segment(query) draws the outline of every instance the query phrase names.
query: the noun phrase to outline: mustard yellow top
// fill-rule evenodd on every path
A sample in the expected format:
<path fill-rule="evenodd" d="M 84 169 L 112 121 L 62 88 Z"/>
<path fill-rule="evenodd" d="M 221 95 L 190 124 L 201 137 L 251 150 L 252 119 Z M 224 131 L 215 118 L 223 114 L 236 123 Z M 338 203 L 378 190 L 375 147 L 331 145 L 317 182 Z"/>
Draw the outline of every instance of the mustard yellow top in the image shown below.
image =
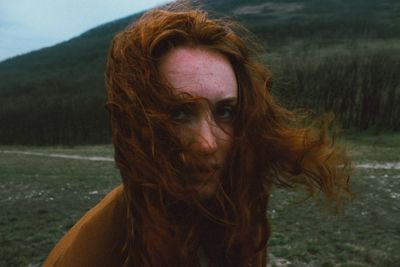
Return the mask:
<path fill-rule="evenodd" d="M 50 267 L 54 266 L 59 267 L 107 267 L 122 267 L 121 252 L 123 244 L 126 225 L 124 220 L 125 216 L 125 205 L 123 195 L 123 186 L 120 185 L 108 194 L 93 208 L 84 215 L 64 236 L 55 246 L 48 256 L 43 267 Z"/>
<path fill-rule="evenodd" d="M 46 267 L 120 267 L 123 265 L 121 252 L 125 238 L 126 229 L 125 214 L 126 207 L 123 195 L 123 186 L 120 185 L 108 194 L 93 208 L 86 213 L 64 236 L 56 245 L 49 254 L 43 266 Z M 257 256 L 257 262 L 261 262 L 262 266 L 266 266 L 266 250 L 264 250 Z M 204 257 L 201 261 L 201 266 L 208 266 Z"/>

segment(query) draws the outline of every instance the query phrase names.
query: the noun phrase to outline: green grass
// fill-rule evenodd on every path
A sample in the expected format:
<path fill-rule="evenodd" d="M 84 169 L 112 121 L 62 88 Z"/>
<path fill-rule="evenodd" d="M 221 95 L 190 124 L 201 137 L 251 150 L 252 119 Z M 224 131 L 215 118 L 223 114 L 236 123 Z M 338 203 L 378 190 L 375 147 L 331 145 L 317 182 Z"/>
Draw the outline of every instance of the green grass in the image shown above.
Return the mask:
<path fill-rule="evenodd" d="M 364 169 L 355 169 L 352 181 L 353 200 L 337 215 L 331 213 L 320 203 L 310 200 L 301 203 L 302 192 L 277 189 L 273 192 L 268 213 L 271 220 L 273 233 L 269 245 L 269 251 L 275 260 L 286 259 L 292 264 L 279 266 L 306 266 L 310 267 L 327 266 L 371 266 L 394 267 L 400 264 L 400 188 L 400 170 Z M 88 209 L 92 207 L 108 192 L 121 181 L 112 161 L 99 162 L 26 155 L 0 153 L 0 201 L 1 205 L 0 222 L 0 266 L 40 266 L 49 251 L 62 236 Z M 346 132 L 340 142 L 347 146 L 357 163 L 392 162 L 400 161 L 400 134 L 387 134 L 376 136 L 366 133 L 356 133 Z M 0 147 L 0 151 L 9 150 L 28 151 L 46 153 L 112 157 L 112 146 L 51 147 Z"/>
<path fill-rule="evenodd" d="M 311 200 L 302 202 L 303 193 L 295 190 L 291 191 L 279 189 L 272 194 L 270 208 L 268 213 L 272 221 L 272 230 L 273 234 L 269 244 L 270 252 L 276 257 L 285 259 L 291 262 L 293 266 L 333 266 L 349 267 L 364 266 L 374 266 L 391 267 L 400 266 L 400 223 L 400 170 L 366 169 L 359 169 L 355 168 L 352 180 L 352 199 L 339 214 L 332 214 L 320 203 Z M 375 163 L 400 162 L 400 134 L 373 135 L 368 133 L 358 133 L 346 132 L 339 142 L 347 147 L 356 163 Z"/>
<path fill-rule="evenodd" d="M 371 132 L 366 131 L 360 132 L 347 131 L 343 133 L 343 138 L 339 142 L 343 143 L 351 154 L 353 161 L 358 162 L 365 162 L 369 163 L 378 162 L 400 162 L 400 142 L 399 133 L 388 133 L 377 135 Z"/>
<path fill-rule="evenodd" d="M 270 243 L 270 252 L 276 257 L 287 259 L 295 266 L 382 266 L 399 266 L 400 260 L 400 229 L 399 225 L 400 213 L 400 170 L 357 170 L 352 179 L 353 199 L 338 215 L 333 215 L 316 202 L 310 201 L 298 203 L 301 194 L 297 192 L 289 192 L 277 189 L 272 195 L 272 202 L 268 213 L 272 219 L 272 227 L 273 233 Z"/>
<path fill-rule="evenodd" d="M 0 201 L 2 211 L 0 217 L 0 244 L 1 248 L 0 257 L 0 266 L 29 266 L 29 264 L 40 264 L 58 239 L 91 207 L 95 205 L 104 195 L 118 184 L 120 180 L 112 162 L 97 162 L 26 155 L 8 154 L 0 153 Z M 70 153 L 72 149 L 19 147 L 19 149 L 26 151 L 59 152 L 66 154 Z M 110 151 L 107 147 L 100 146 L 87 148 L 94 155 L 100 155 L 94 150 L 103 151 Z M 10 147 L 2 147 L 1 150 L 11 150 L 16 148 Z M 76 152 L 80 152 L 84 149 L 80 147 Z M 105 155 L 110 157 L 110 152 Z"/>

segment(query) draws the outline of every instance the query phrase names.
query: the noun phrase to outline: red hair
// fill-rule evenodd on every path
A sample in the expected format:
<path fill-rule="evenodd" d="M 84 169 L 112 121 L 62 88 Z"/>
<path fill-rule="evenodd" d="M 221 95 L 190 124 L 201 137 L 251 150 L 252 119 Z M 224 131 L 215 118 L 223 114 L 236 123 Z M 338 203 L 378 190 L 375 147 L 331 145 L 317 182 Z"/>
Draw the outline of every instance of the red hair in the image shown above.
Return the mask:
<path fill-rule="evenodd" d="M 137 21 L 115 36 L 109 51 L 106 73 L 108 99 L 107 104 L 111 117 L 113 141 L 115 149 L 115 160 L 124 182 L 124 191 L 127 204 L 127 235 L 124 258 L 126 266 L 199 266 L 199 260 L 195 254 L 200 246 L 212 264 L 218 266 L 263 266 L 265 262 L 266 245 L 270 232 L 265 214 L 267 207 L 269 194 L 274 184 L 289 186 L 304 185 L 312 192 L 321 191 L 330 199 L 338 202 L 343 192 L 348 192 L 348 160 L 344 152 L 334 145 L 326 123 L 304 125 L 304 117 L 287 110 L 275 102 L 270 93 L 271 78 L 270 71 L 256 61 L 250 43 L 245 43 L 246 37 L 241 36 L 242 28 L 231 22 L 210 18 L 206 12 L 199 10 L 172 11 L 156 9 L 146 13 Z M 183 169 L 185 164 L 179 156 L 185 149 L 177 136 L 176 125 L 170 115 L 171 108 L 177 105 L 179 101 L 174 95 L 173 89 L 163 82 L 158 69 L 160 58 L 167 52 L 179 46 L 200 46 L 224 55 L 232 65 L 237 78 L 239 102 L 234 121 L 234 143 L 216 196 L 209 200 L 201 202 L 185 186 Z"/>

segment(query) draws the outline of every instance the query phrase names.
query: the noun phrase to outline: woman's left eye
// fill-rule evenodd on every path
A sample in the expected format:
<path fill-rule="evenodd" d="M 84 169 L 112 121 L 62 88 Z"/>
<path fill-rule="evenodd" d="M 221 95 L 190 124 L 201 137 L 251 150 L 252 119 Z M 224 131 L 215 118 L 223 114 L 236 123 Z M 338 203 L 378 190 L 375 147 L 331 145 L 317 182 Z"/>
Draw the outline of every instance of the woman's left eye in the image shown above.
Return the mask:
<path fill-rule="evenodd" d="M 226 121 L 230 121 L 233 119 L 234 115 L 234 107 L 229 105 L 230 106 L 224 106 L 217 108 L 216 112 L 216 116 L 219 120 Z"/>

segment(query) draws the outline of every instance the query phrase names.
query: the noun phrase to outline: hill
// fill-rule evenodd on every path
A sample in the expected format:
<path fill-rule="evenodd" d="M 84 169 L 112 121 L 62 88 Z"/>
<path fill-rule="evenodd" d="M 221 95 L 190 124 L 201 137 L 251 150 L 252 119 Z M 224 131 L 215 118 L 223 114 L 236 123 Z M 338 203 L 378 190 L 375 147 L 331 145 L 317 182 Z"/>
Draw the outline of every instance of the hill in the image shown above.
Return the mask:
<path fill-rule="evenodd" d="M 400 79 L 397 74 L 400 67 L 400 3 L 395 0 L 345 0 L 299 0 L 295 1 L 283 0 L 268 1 L 252 0 L 215 0 L 202 2 L 203 6 L 215 16 L 230 16 L 240 21 L 251 30 L 266 48 L 261 60 L 271 66 L 275 77 L 273 93 L 289 107 L 310 107 L 320 111 L 334 111 L 345 128 L 384 130 L 400 130 L 400 118 L 395 115 L 400 113 Z M 113 36 L 141 14 L 131 16 L 97 27 L 75 38 L 57 45 L 0 62 L 0 144 L 86 144 L 110 142 L 107 115 L 104 108 L 105 94 L 103 73 L 108 46 Z"/>

